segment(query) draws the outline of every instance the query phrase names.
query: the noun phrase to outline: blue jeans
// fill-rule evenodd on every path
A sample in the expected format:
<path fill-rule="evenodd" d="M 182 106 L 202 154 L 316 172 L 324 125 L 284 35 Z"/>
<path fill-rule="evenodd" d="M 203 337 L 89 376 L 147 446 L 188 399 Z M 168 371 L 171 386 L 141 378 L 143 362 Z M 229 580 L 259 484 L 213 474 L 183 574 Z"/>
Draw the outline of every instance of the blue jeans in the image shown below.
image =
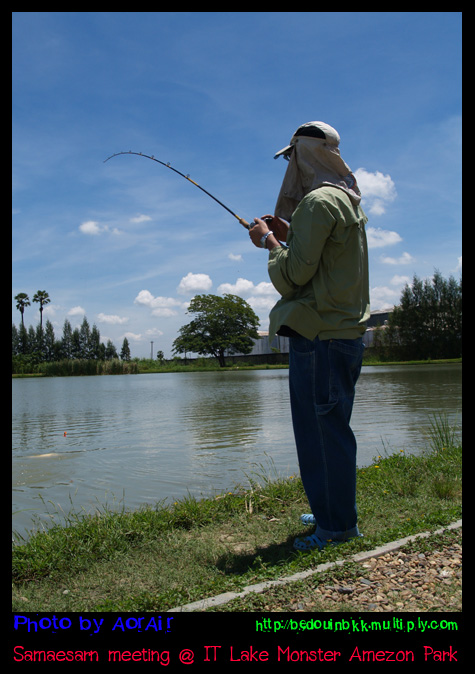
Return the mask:
<path fill-rule="evenodd" d="M 294 432 L 302 482 L 313 514 L 317 522 L 316 535 L 325 540 L 330 539 L 342 541 L 359 535 L 357 524 L 356 489 L 356 440 L 350 425 L 356 383 L 360 373 L 364 348 L 362 339 L 350 340 L 309 340 L 303 337 L 290 337 L 289 374 L 290 398 Z"/>

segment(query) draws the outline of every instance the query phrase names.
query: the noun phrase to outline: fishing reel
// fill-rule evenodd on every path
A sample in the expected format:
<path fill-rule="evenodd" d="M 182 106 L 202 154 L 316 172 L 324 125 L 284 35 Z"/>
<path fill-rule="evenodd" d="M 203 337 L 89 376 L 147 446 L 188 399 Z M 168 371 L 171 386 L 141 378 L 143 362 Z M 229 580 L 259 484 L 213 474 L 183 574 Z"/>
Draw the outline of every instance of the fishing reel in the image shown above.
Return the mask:
<path fill-rule="evenodd" d="M 270 227 L 271 222 L 272 224 L 273 219 L 272 217 L 265 217 L 261 219 Z M 252 221 L 249 225 L 249 230 L 257 224 L 255 221 Z"/>
<path fill-rule="evenodd" d="M 266 248 L 266 241 L 268 236 L 274 232 L 270 231 L 269 231 L 261 238 L 260 243 L 260 244 L 262 248 Z M 265 217 L 261 219 L 270 227 L 271 223 L 272 223 L 273 219 L 272 217 Z M 254 220 L 249 225 L 249 231 L 257 224 Z"/>

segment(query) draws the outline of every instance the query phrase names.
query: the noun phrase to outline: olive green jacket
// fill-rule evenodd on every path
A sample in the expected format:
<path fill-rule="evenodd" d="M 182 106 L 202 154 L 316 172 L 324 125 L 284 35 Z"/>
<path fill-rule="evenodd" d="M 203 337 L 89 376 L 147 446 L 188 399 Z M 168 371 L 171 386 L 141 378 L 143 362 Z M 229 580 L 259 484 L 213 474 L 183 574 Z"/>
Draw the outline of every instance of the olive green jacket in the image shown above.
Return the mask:
<path fill-rule="evenodd" d="M 355 339 L 364 334 L 370 313 L 367 241 L 365 229 L 367 218 L 361 206 L 354 203 L 343 189 L 325 185 L 314 190 L 304 197 L 293 214 L 291 225 L 287 237 L 287 247 L 275 247 L 269 253 L 268 271 L 271 281 L 282 297 L 270 312 L 269 339 L 270 343 L 281 326 L 286 326 L 312 341 L 317 336 L 323 340 L 334 338 Z"/>

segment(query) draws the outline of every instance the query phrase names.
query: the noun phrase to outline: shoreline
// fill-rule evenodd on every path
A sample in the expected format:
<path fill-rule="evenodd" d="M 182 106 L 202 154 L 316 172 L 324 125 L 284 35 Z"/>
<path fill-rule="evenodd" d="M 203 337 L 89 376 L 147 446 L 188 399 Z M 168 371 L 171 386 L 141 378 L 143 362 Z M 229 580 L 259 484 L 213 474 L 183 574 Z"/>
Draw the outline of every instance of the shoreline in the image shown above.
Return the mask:
<path fill-rule="evenodd" d="M 281 369 L 288 369 L 288 364 L 264 364 L 254 365 L 243 362 L 242 364 L 236 363 L 222 367 L 212 364 L 196 364 L 192 363 L 185 365 L 173 365 L 157 366 L 154 362 L 151 367 L 140 366 L 140 361 L 138 361 L 137 372 L 131 373 L 118 373 L 116 374 L 108 372 L 100 374 L 74 374 L 54 375 L 57 376 L 117 376 L 117 374 L 147 374 L 170 373 L 197 372 L 226 372 L 240 370 L 258 370 Z M 397 361 L 363 360 L 363 367 L 368 366 L 398 366 L 427 365 L 462 364 L 462 358 L 449 359 L 406 361 Z M 43 373 L 23 373 L 19 374 L 12 374 L 12 378 L 45 378 L 50 376 Z M 146 358 L 142 360 L 146 363 Z"/>
<path fill-rule="evenodd" d="M 24 544 L 13 546 L 13 610 L 44 611 L 165 611 L 225 593 L 243 592 L 246 587 L 305 572 L 322 563 L 349 563 L 355 554 L 368 552 L 402 538 L 445 527 L 461 518 L 461 446 L 449 447 L 440 428 L 439 440 L 421 456 L 394 454 L 358 471 L 357 485 L 359 520 L 364 537 L 322 552 L 296 553 L 292 547 L 293 538 L 309 530 L 299 522 L 299 515 L 305 511 L 306 498 L 299 477 L 273 480 L 263 474 L 247 489 L 236 487 L 234 491 L 199 500 L 190 496 L 166 507 L 160 504 L 129 512 L 108 512 L 103 510 L 91 515 L 67 515 L 65 522 L 30 537 Z M 242 599 L 238 610 L 255 610 L 251 593 Z M 276 605 L 290 601 L 287 595 L 284 600 L 275 597 Z M 314 596 L 316 589 L 305 591 Z"/>

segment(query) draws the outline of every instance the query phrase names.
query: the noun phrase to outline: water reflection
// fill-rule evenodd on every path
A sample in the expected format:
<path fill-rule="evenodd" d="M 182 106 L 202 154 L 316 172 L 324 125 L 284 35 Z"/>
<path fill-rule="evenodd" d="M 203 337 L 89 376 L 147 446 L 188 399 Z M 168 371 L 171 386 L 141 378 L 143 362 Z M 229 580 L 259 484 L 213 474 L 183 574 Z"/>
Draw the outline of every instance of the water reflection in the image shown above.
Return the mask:
<path fill-rule="evenodd" d="M 353 417 L 353 428 L 358 439 L 359 466 L 366 465 L 385 448 L 389 451 L 403 450 L 416 453 L 428 445 L 428 435 L 432 421 L 440 414 L 446 415 L 451 424 L 461 424 L 461 366 L 444 365 L 422 366 L 385 366 L 364 367 L 358 386 Z"/>
<path fill-rule="evenodd" d="M 271 459 L 278 474 L 289 475 L 298 471 L 291 423 L 286 370 L 248 371 L 13 380 L 13 493 L 14 529 L 21 531 L 31 527 L 31 513 L 44 511 L 43 501 L 50 501 L 68 510 L 71 501 L 76 509 L 123 500 L 129 509 L 164 499 L 176 499 L 188 494 L 209 495 L 240 483 L 259 465 L 268 466 Z M 352 423 L 358 442 L 358 464 L 368 465 L 384 448 L 417 452 L 428 445 L 424 434 L 430 423 L 430 415 L 442 411 L 455 421 L 461 410 L 461 366 L 411 366 L 407 367 L 364 367 L 359 381 Z"/>

